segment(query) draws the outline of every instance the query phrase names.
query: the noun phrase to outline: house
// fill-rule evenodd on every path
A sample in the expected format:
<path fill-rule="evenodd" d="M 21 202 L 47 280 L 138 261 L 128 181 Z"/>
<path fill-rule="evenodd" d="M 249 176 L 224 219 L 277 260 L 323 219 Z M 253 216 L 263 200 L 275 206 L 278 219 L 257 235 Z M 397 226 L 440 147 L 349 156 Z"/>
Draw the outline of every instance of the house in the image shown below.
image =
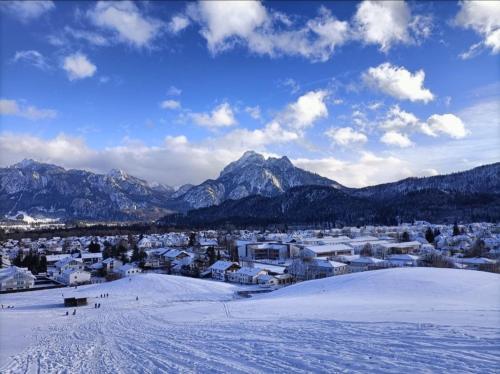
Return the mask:
<path fill-rule="evenodd" d="M 302 252 L 302 256 L 307 258 L 322 257 L 333 257 L 343 255 L 349 255 L 353 254 L 353 249 L 351 246 L 344 244 L 330 244 L 326 245 L 308 246 L 303 248 Z"/>
<path fill-rule="evenodd" d="M 123 277 L 126 277 L 138 274 L 142 272 L 142 269 L 133 264 L 127 264 L 123 265 L 114 271 Z"/>
<path fill-rule="evenodd" d="M 267 274 L 262 274 L 257 277 L 257 284 L 262 287 L 275 287 L 279 285 L 279 279 L 275 276 Z"/>
<path fill-rule="evenodd" d="M 340 262 L 330 260 L 326 257 L 317 258 L 309 259 L 310 258 L 295 259 L 287 268 L 288 273 L 299 281 L 323 278 L 348 273 L 348 265 Z"/>
<path fill-rule="evenodd" d="M 393 255 L 389 256 L 388 261 L 391 264 L 395 266 L 401 267 L 408 266 L 413 267 L 418 265 L 419 256 L 407 254 L 395 254 L 397 255 Z"/>
<path fill-rule="evenodd" d="M 385 254 L 409 254 L 418 253 L 420 249 L 422 244 L 417 241 L 408 241 L 410 242 L 392 243 L 384 243 L 380 244 Z"/>
<path fill-rule="evenodd" d="M 229 261 L 219 260 L 210 266 L 211 275 L 212 279 L 222 281 L 226 281 L 229 273 L 231 273 L 239 269 L 240 267 L 239 263 Z"/>
<path fill-rule="evenodd" d="M 15 266 L 9 266 L 11 267 L 0 269 L 0 291 L 4 291 L 13 290 L 33 288 L 35 281 L 36 277 L 26 268 L 22 268 Z"/>
<path fill-rule="evenodd" d="M 110 257 L 102 261 L 102 263 L 107 272 L 114 272 L 115 270 L 116 269 L 120 268 L 123 264 L 124 263 L 120 260 Z"/>
<path fill-rule="evenodd" d="M 274 260 L 283 261 L 286 259 L 291 257 L 291 253 L 290 244 L 273 242 L 260 242 L 256 243 L 246 243 L 244 253 L 241 257 L 254 260 Z"/>
<path fill-rule="evenodd" d="M 358 258 L 352 260 L 349 266 L 350 272 L 358 272 L 363 271 L 374 270 L 382 268 L 389 267 L 389 263 L 384 260 L 372 257 L 367 257 L 361 256 Z"/>
<path fill-rule="evenodd" d="M 55 263 L 55 274 L 61 274 L 65 271 L 69 269 L 76 270 L 82 270 L 84 269 L 84 265 L 82 259 L 78 258 L 71 257 L 67 257 L 60 260 Z"/>
<path fill-rule="evenodd" d="M 99 262 L 102 261 L 102 253 L 100 252 L 96 253 L 88 252 L 82 252 L 81 255 L 82 263 L 83 261 L 84 265 L 90 266 L 91 265 Z"/>
<path fill-rule="evenodd" d="M 245 284 L 257 284 L 257 280 L 260 275 L 269 274 L 266 270 L 259 268 L 242 267 L 236 271 L 228 273 L 228 281 L 236 283 Z"/>
<path fill-rule="evenodd" d="M 82 270 L 68 268 L 62 272 L 57 278 L 58 281 L 69 286 L 71 286 L 90 283 L 91 275 L 90 273 Z"/>

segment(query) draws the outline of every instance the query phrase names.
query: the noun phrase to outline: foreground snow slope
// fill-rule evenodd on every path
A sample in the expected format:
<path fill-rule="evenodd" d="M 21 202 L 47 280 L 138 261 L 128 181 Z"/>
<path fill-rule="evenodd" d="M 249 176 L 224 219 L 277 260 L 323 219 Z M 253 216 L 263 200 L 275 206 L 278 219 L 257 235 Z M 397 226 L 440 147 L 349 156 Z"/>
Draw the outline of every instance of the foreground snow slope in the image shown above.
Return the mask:
<path fill-rule="evenodd" d="M 269 294 L 249 299 L 235 298 L 236 286 L 217 282 L 154 274 L 145 274 L 114 282 L 69 289 L 48 290 L 0 296 L 3 304 L 15 305 L 14 309 L 2 310 L 0 315 L 1 373 L 34 372 L 102 373 L 157 372 L 325 372 L 468 372 L 485 373 L 494 372 L 499 365 L 500 349 L 500 275 L 462 270 L 407 268 L 361 273 L 301 283 Z M 77 308 L 77 315 L 65 316 L 61 293 L 92 297 L 90 306 Z M 101 309 L 93 309 L 94 302 L 101 302 Z M 100 293 L 109 293 L 109 298 L 99 299 Z"/>
<path fill-rule="evenodd" d="M 285 316 L 296 318 L 309 318 L 334 319 L 357 321 L 381 321 L 426 322 L 449 324 L 470 324 L 495 327 L 500 325 L 500 276 L 491 273 L 450 269 L 424 268 L 398 268 L 345 275 L 300 283 L 260 297 L 252 302 L 241 307 L 241 312 L 247 315 L 253 314 L 267 318 Z M 449 318 L 452 311 L 454 318 Z"/>

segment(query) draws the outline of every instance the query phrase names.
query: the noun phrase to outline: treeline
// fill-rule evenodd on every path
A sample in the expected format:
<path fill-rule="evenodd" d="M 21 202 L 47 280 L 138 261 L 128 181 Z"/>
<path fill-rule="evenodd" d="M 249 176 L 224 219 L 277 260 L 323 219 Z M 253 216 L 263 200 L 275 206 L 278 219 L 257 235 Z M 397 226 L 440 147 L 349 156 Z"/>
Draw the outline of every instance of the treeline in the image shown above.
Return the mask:
<path fill-rule="evenodd" d="M 159 234 L 178 231 L 165 225 L 159 225 L 155 223 L 133 223 L 135 224 L 113 225 L 100 224 L 98 225 L 88 226 L 78 225 L 64 228 L 44 229 L 30 231 L 18 230 L 6 233 L 4 229 L 0 229 L 0 241 L 10 239 L 19 240 L 25 238 L 29 238 L 33 240 L 44 238 L 60 237 L 62 238 L 76 236 L 74 237 L 89 236 L 111 236 L 126 235 L 130 234 L 134 235 Z"/>
<path fill-rule="evenodd" d="M 39 255 L 36 251 L 30 250 L 25 256 L 21 250 L 19 250 L 18 253 L 12 262 L 12 265 L 28 268 L 33 274 L 45 273 L 47 270 L 47 263 L 45 255 Z"/>

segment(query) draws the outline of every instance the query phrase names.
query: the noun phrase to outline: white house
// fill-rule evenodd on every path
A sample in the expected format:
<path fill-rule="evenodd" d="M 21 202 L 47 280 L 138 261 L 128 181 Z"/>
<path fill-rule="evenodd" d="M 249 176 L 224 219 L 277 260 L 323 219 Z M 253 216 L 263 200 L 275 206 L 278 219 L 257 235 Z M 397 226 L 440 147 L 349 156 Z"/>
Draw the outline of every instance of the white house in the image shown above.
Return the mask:
<path fill-rule="evenodd" d="M 69 286 L 84 284 L 90 283 L 91 275 L 90 273 L 85 271 L 68 268 L 64 271 L 57 277 L 58 281 L 65 284 Z"/>
<path fill-rule="evenodd" d="M 329 245 L 324 245 L 308 246 L 304 247 L 302 251 L 302 256 L 307 258 L 322 257 L 332 257 L 344 255 L 353 255 L 353 249 L 351 246 L 344 244 L 327 244 Z"/>
<path fill-rule="evenodd" d="M 361 256 L 359 258 L 352 260 L 349 266 L 349 270 L 352 272 L 357 272 L 377 269 L 389 266 L 388 262 L 384 260 L 372 257 L 365 257 Z"/>
<path fill-rule="evenodd" d="M 76 270 L 82 270 L 84 269 L 84 265 L 82 259 L 78 258 L 71 257 L 67 257 L 60 260 L 55 263 L 55 274 L 53 275 L 59 275 L 63 273 L 65 271 L 69 269 Z"/>
<path fill-rule="evenodd" d="M 419 256 L 407 254 L 395 254 L 397 255 L 393 255 L 389 256 L 388 262 L 393 265 L 395 266 L 402 267 L 408 266 L 410 267 L 414 267 L 418 265 Z"/>
<path fill-rule="evenodd" d="M 105 267 L 107 272 L 113 272 L 117 269 L 121 267 L 123 264 L 124 263 L 120 260 L 110 257 L 102 261 L 103 266 Z"/>
<path fill-rule="evenodd" d="M 257 280 L 260 275 L 264 275 L 268 273 L 266 270 L 259 268 L 242 267 L 236 271 L 228 273 L 228 280 L 231 282 L 243 284 L 256 284 Z"/>
<path fill-rule="evenodd" d="M 138 274 L 142 272 L 142 269 L 133 264 L 124 264 L 115 271 L 123 277 L 131 276 L 134 275 Z"/>
<path fill-rule="evenodd" d="M 36 277 L 26 268 L 22 268 L 15 266 L 9 266 L 11 267 L 0 269 L 0 291 L 14 290 L 32 288 L 34 287 Z"/>
<path fill-rule="evenodd" d="M 239 263 L 229 261 L 219 260 L 210 266 L 211 275 L 212 279 L 222 281 L 226 281 L 228 278 L 228 274 L 233 272 L 239 269 L 240 267 Z"/>

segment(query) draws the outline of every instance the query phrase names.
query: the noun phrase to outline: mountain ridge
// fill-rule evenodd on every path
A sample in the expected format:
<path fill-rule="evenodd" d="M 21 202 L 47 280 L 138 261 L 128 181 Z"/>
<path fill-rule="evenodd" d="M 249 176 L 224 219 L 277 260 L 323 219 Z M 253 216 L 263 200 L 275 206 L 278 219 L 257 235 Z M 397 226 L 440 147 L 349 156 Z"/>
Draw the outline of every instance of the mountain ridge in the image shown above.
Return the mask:
<path fill-rule="evenodd" d="M 5 168 L 0 168 L 0 215 L 11 216 L 19 212 L 53 218 L 99 220 L 150 220 L 181 212 L 185 222 L 206 219 L 211 222 L 220 221 L 228 217 L 237 217 L 241 220 L 290 221 L 291 217 L 327 220 L 338 216 L 344 221 L 391 222 L 397 217 L 419 216 L 416 208 L 412 208 L 411 203 L 421 210 L 424 203 L 434 207 L 434 211 L 427 212 L 428 216 L 440 219 L 453 217 L 453 209 L 468 210 L 465 216 L 473 218 L 496 218 L 486 204 L 495 204 L 500 193 L 500 163 L 485 165 L 465 171 L 442 175 L 417 178 L 413 177 L 394 182 L 359 188 L 349 188 L 329 179 L 296 167 L 286 156 L 278 158 L 264 156 L 252 151 L 247 151 L 239 159 L 232 162 L 222 169 L 217 179 L 209 179 L 198 185 L 185 185 L 176 190 L 171 187 L 143 180 L 118 169 L 113 169 L 105 174 L 97 174 L 86 170 L 66 169 L 59 166 L 27 159 Z M 446 208 L 441 204 L 436 205 L 433 199 L 444 201 L 456 208 Z M 351 211 L 349 219 L 343 211 Z"/>

